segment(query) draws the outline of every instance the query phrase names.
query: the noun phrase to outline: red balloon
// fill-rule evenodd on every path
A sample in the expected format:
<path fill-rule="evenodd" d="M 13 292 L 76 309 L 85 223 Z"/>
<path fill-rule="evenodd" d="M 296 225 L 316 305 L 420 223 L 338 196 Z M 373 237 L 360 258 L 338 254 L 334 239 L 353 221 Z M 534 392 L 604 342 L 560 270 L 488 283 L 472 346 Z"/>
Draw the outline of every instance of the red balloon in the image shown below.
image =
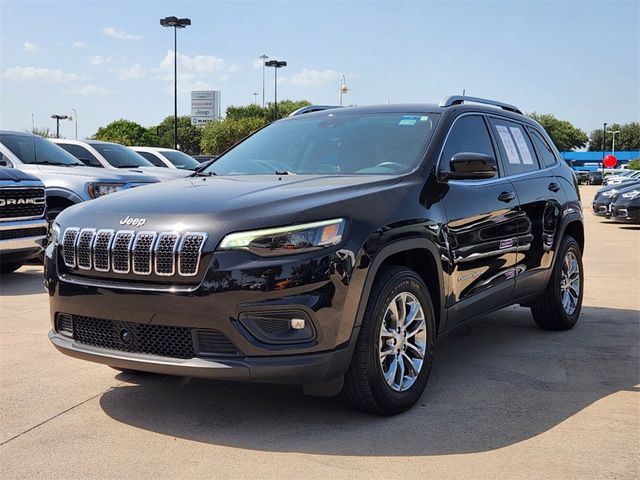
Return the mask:
<path fill-rule="evenodd" d="M 617 164 L 617 158 L 613 155 L 612 154 L 605 156 L 605 157 L 603 161 L 604 166 L 608 168 L 614 168 Z"/>

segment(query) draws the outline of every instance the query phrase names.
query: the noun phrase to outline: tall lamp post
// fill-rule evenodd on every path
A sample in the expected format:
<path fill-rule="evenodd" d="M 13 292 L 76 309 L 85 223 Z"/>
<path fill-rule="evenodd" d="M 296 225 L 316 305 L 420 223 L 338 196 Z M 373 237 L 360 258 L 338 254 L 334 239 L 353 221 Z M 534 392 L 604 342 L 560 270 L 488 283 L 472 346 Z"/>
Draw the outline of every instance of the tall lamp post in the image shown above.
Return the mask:
<path fill-rule="evenodd" d="M 258 58 L 262 60 L 262 106 L 264 109 L 265 105 L 265 63 L 266 61 L 269 57 L 265 54 L 262 55 L 258 57 Z"/>
<path fill-rule="evenodd" d="M 69 119 L 69 116 L 68 115 L 64 115 L 52 114 L 51 117 L 52 118 L 56 120 L 56 138 L 60 138 L 59 133 L 59 124 L 60 120 L 64 120 Z"/>
<path fill-rule="evenodd" d="M 349 90 L 346 84 L 345 74 L 342 74 L 341 77 L 339 91 L 339 105 L 342 106 L 343 104 L 343 94 L 346 94 Z"/>
<path fill-rule="evenodd" d="M 286 61 L 270 60 L 264 64 L 268 67 L 274 67 L 274 121 L 278 119 L 277 106 L 277 72 L 279 68 L 286 67 L 287 63 Z"/>
<path fill-rule="evenodd" d="M 191 20 L 188 18 L 183 18 L 179 19 L 174 16 L 173 16 L 160 19 L 161 26 L 166 27 L 174 27 L 174 149 L 177 149 L 178 142 L 177 123 L 178 122 L 177 115 L 177 30 L 185 27 L 191 25 Z"/>
<path fill-rule="evenodd" d="M 77 116 L 77 112 L 75 108 L 72 108 L 73 116 L 73 117 L 69 119 L 74 121 L 75 131 L 75 139 L 79 138 L 78 137 L 78 133 L 77 129 L 78 127 Z"/>
<path fill-rule="evenodd" d="M 257 92 L 253 92 L 252 94 L 254 98 L 254 105 L 258 106 L 257 105 L 257 98 L 259 94 Z"/>
<path fill-rule="evenodd" d="M 607 122 L 603 122 L 603 131 L 602 148 L 602 152 L 601 169 L 604 176 L 604 166 L 605 148 L 606 132 Z"/>
<path fill-rule="evenodd" d="M 614 130 L 609 130 L 609 133 L 612 133 L 612 155 L 615 155 L 615 138 L 616 134 L 620 133 L 620 130 L 612 131 Z"/>

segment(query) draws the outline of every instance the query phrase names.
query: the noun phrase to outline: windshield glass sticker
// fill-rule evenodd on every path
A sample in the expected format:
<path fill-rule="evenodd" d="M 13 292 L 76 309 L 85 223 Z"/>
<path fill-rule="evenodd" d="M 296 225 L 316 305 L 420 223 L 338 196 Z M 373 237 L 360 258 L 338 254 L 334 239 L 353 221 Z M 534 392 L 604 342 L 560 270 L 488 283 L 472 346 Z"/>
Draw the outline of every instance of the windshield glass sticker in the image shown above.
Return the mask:
<path fill-rule="evenodd" d="M 419 118 L 418 116 L 412 116 L 404 115 L 399 122 L 398 125 L 415 125 Z"/>
<path fill-rule="evenodd" d="M 515 145 L 507 127 L 502 125 L 496 125 L 496 129 L 498 132 L 502 142 L 504 148 L 507 154 L 509 163 L 514 164 L 520 164 L 519 156 Z"/>
<path fill-rule="evenodd" d="M 515 140 L 517 147 L 521 157 L 524 164 L 533 164 L 533 160 L 528 146 L 526 142 L 523 134 L 521 129 L 517 127 L 510 127 L 511 134 Z"/>

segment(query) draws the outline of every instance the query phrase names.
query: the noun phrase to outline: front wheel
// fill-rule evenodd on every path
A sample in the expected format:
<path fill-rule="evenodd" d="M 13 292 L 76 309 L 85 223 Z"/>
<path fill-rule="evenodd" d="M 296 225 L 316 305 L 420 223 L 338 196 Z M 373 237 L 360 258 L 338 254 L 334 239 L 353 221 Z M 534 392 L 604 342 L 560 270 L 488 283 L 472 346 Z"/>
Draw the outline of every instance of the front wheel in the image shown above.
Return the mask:
<path fill-rule="evenodd" d="M 581 310 L 583 295 L 583 276 L 582 255 L 579 245 L 573 237 L 567 235 L 562 240 L 555 265 L 551 273 L 551 277 L 543 294 L 531 308 L 533 317 L 537 325 L 543 330 L 567 330 L 573 328 L 579 317 Z"/>
<path fill-rule="evenodd" d="M 346 373 L 342 396 L 352 407 L 364 411 L 384 415 L 394 415 L 407 410 L 420 398 L 427 384 L 433 357 L 435 332 L 433 307 L 427 288 L 418 274 L 408 268 L 389 266 L 384 268 L 378 275 L 371 290 L 353 357 Z"/>

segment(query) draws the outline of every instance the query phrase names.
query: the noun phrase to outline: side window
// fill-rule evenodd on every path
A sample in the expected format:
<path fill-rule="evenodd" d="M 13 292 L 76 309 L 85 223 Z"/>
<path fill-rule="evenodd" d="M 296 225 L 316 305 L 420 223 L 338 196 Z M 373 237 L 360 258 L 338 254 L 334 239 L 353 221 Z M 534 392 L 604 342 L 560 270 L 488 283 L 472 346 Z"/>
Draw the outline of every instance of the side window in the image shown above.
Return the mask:
<path fill-rule="evenodd" d="M 66 144 L 62 143 L 60 144 L 56 144 L 78 159 L 83 163 L 88 166 L 102 168 L 102 166 L 96 157 L 90 152 L 85 148 L 81 146 L 73 144 Z"/>
<path fill-rule="evenodd" d="M 142 156 L 154 165 L 154 166 L 159 167 L 163 167 L 168 168 L 160 159 L 153 154 L 148 152 L 141 151 L 137 151 L 135 152 Z"/>
<path fill-rule="evenodd" d="M 492 117 L 490 120 L 501 156 L 503 169 L 506 175 L 513 175 L 531 172 L 539 169 L 538 162 L 532 145 L 523 125 L 500 118 Z"/>
<path fill-rule="evenodd" d="M 553 151 L 551 147 L 547 143 L 542 136 L 537 130 L 533 129 L 529 129 L 530 134 L 542 164 L 546 167 L 551 167 L 557 165 L 557 160 Z"/>
<path fill-rule="evenodd" d="M 448 167 L 449 162 L 454 155 L 461 152 L 472 153 L 478 153 L 488 155 L 494 158 L 496 157 L 492 142 L 484 120 L 480 115 L 467 115 L 457 119 L 454 123 L 449 133 L 444 146 L 441 158 L 442 165 Z"/>

